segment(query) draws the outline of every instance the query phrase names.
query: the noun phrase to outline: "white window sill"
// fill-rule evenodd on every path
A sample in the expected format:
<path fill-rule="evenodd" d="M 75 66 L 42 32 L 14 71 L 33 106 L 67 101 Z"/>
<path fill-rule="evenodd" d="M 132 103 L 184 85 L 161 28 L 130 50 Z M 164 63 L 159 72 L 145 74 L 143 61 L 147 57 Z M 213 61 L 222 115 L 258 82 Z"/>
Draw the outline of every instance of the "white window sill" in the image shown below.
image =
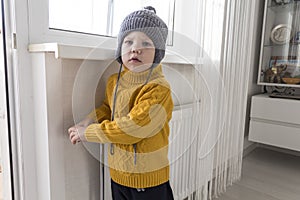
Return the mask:
<path fill-rule="evenodd" d="M 107 60 L 114 59 L 115 49 L 103 48 L 97 47 L 79 46 L 63 44 L 55 43 L 42 43 L 40 44 L 30 44 L 28 47 L 28 51 L 31 53 L 41 52 L 48 53 L 50 52 L 55 54 L 55 58 L 60 59 L 58 58 L 69 59 L 77 59 L 100 60 Z M 202 60 L 194 57 L 184 57 L 184 58 L 179 55 L 175 55 L 168 52 L 167 49 L 165 57 L 162 62 L 164 63 L 183 64 L 202 64 Z"/>

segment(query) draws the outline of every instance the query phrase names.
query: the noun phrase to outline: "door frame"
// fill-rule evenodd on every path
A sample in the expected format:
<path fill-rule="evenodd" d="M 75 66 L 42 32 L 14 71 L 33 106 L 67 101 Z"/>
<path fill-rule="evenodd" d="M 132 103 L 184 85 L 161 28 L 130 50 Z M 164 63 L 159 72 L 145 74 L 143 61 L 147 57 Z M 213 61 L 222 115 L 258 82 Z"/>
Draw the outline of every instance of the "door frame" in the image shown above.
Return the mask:
<path fill-rule="evenodd" d="M 0 104 L 0 124 L 1 136 L 0 141 L 1 155 L 2 175 L 3 179 L 2 180 L 3 199 L 8 200 L 13 200 L 13 187 L 12 172 L 11 145 L 10 134 L 11 136 L 10 126 L 9 107 L 9 103 L 8 84 L 7 67 L 6 56 L 5 29 L 5 24 L 3 18 L 3 0 L 1 0 L 0 7 L 0 66 L 0 91 L 1 95 Z"/>
<path fill-rule="evenodd" d="M 28 49 L 28 17 L 27 0 L 0 0 L 2 9 L 1 10 L 2 21 L 4 29 L 2 33 L 4 47 L 3 48 L 3 54 L 5 58 L 6 80 L 6 86 L 7 90 L 6 102 L 9 107 L 7 111 L 8 121 L 7 125 L 9 131 L 10 157 L 11 193 L 11 198 L 7 200 L 38 200 L 36 195 L 38 190 L 36 180 L 36 157 L 34 131 L 33 103 L 32 98 L 32 78 L 31 61 Z"/>

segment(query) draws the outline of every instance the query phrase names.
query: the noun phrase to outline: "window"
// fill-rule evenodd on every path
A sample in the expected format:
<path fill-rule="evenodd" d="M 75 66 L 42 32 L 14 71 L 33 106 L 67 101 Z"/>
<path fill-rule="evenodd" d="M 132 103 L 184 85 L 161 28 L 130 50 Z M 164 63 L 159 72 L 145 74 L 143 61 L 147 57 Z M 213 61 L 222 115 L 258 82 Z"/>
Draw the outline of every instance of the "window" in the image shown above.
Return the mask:
<path fill-rule="evenodd" d="M 157 0 L 132 0 L 128 1 L 122 0 L 49 0 L 49 28 L 53 30 L 60 30 L 105 36 L 116 36 L 118 33 L 120 25 L 125 16 L 134 11 L 150 5 L 156 9 L 157 13 L 166 23 L 171 31 L 173 30 L 174 6 L 175 0 L 167 0 L 163 1 Z M 168 44 L 172 44 L 172 34 L 169 34 Z"/>
<path fill-rule="evenodd" d="M 125 16 L 134 10 L 140 9 L 143 7 L 151 5 L 156 9 L 158 15 L 165 21 L 169 28 L 169 34 L 167 42 L 168 46 L 167 49 L 169 53 L 187 56 L 194 56 L 197 51 L 195 46 L 192 47 L 190 43 L 200 43 L 197 41 L 202 41 L 202 20 L 203 11 L 202 7 L 205 2 L 196 0 L 163 0 L 93 0 L 28 0 L 28 10 L 23 8 L 18 16 L 24 21 L 28 23 L 29 44 L 59 43 L 65 45 L 102 48 L 105 52 L 106 49 L 111 50 L 116 49 L 117 45 L 116 36 L 119 30 L 120 24 Z M 29 17 L 24 19 L 27 13 Z"/>

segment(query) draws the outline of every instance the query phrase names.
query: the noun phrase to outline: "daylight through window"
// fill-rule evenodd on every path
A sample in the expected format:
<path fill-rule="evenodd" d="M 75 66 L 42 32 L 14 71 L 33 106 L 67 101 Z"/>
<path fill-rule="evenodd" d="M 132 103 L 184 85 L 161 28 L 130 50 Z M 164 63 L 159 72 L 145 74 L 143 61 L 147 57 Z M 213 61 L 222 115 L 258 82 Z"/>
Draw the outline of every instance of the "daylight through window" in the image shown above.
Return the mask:
<path fill-rule="evenodd" d="M 134 11 L 150 5 L 156 9 L 157 13 L 167 24 L 170 31 L 173 31 L 174 17 L 174 8 L 175 0 L 166 0 L 162 1 L 158 0 L 132 0 L 128 1 L 124 0 L 49 0 L 49 28 L 52 29 L 90 34 L 94 34 L 104 36 L 116 36 L 119 30 L 120 25 L 125 16 Z M 168 44 L 172 44 L 172 34 L 169 33 Z"/>

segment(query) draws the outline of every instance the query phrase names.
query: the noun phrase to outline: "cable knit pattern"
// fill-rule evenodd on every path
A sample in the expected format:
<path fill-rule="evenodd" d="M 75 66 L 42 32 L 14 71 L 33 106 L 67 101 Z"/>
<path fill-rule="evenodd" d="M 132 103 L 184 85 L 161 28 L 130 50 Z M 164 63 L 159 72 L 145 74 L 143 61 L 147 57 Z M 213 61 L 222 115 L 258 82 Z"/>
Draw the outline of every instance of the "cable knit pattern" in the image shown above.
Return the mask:
<path fill-rule="evenodd" d="M 153 69 L 149 82 L 145 86 L 144 84 L 149 74 L 149 70 L 140 73 L 136 73 L 126 70 L 122 72 L 117 93 L 114 122 L 110 120 L 113 100 L 113 96 L 117 79 L 117 74 L 110 77 L 107 83 L 105 100 L 102 106 L 95 110 L 92 114 L 99 123 L 92 124 L 87 127 L 85 134 L 87 141 L 101 143 L 113 143 L 113 154 L 109 153 L 108 160 L 111 176 L 114 181 L 122 185 L 135 188 L 145 188 L 159 185 L 169 180 L 168 142 L 169 128 L 168 124 L 172 114 L 173 104 L 170 88 L 162 73 L 161 64 Z"/>

